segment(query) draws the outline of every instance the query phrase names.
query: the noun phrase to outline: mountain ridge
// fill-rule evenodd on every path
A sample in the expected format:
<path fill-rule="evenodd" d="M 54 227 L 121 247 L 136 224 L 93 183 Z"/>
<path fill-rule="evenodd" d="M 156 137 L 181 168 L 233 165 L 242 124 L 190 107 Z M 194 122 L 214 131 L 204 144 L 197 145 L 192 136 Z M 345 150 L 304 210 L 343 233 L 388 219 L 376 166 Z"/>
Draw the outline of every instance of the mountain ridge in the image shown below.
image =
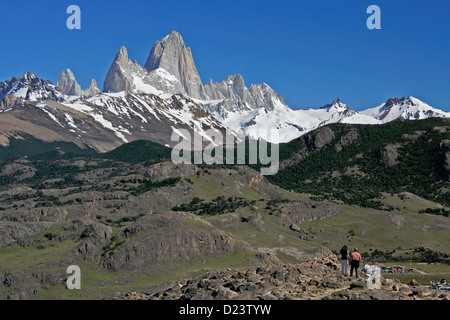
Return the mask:
<path fill-rule="evenodd" d="M 171 133 L 186 127 L 192 134 L 200 134 L 205 141 L 212 141 L 212 136 L 207 133 L 207 127 L 230 133 L 239 140 L 245 138 L 254 139 L 267 138 L 267 133 L 273 130 L 277 133 L 268 142 L 283 143 L 288 142 L 329 123 L 345 123 L 380 124 L 400 118 L 413 120 L 431 117 L 450 117 L 450 113 L 432 107 L 414 97 L 392 98 L 377 107 L 359 111 L 353 110 L 339 99 L 318 109 L 293 109 L 287 105 L 282 97 L 266 83 L 246 85 L 241 74 L 230 75 L 220 82 L 208 81 L 204 86 L 196 68 L 192 52 L 178 32 L 174 31 L 154 43 L 143 68 L 137 61 L 132 61 L 125 46 L 119 49 L 104 80 L 102 93 L 93 78 L 87 90 L 82 90 L 71 70 L 67 69 L 61 73 L 56 86 L 47 80 L 40 79 L 29 71 L 20 78 L 15 76 L 10 81 L 0 82 L 0 111 L 4 113 L 27 103 L 32 104 L 41 111 L 34 116 L 43 117 L 54 122 L 52 126 L 65 131 L 64 138 L 68 135 L 79 141 L 79 145 L 88 144 L 99 145 L 93 140 L 100 140 L 99 132 L 114 144 L 109 146 L 105 145 L 96 150 L 106 151 L 120 143 L 141 139 L 145 139 L 171 146 L 175 145 L 171 139 Z M 30 133 L 28 128 L 21 125 L 14 130 Z M 5 136 L 15 135 L 10 132 L 5 132 Z M 57 110 L 66 110 L 65 115 Z M 35 118 L 27 122 L 37 122 Z M 128 100 L 129 95 L 136 97 Z"/>

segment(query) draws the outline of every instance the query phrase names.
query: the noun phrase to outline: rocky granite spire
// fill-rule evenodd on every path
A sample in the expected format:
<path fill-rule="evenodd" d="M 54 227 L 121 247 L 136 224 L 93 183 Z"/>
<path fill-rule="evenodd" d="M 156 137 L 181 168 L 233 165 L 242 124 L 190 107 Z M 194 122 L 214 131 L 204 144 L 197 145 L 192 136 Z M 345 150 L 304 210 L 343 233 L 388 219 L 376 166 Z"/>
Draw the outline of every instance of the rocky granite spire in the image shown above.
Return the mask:
<path fill-rule="evenodd" d="M 81 96 L 82 94 L 82 90 L 80 86 L 77 82 L 73 73 L 70 69 L 66 69 L 68 70 L 63 71 L 59 77 L 56 85 L 61 93 L 72 96 Z"/>
<path fill-rule="evenodd" d="M 73 73 L 70 69 L 66 69 L 68 70 L 63 71 L 59 77 L 57 83 L 57 87 L 58 91 L 65 95 L 74 96 L 79 96 L 84 98 L 88 98 L 93 96 L 100 92 L 95 79 L 92 79 L 90 85 L 86 90 L 82 90 L 80 85 L 77 82 L 75 77 Z"/>
<path fill-rule="evenodd" d="M 163 69 L 180 81 L 186 94 L 192 97 L 205 100 L 206 96 L 201 79 L 196 68 L 190 48 L 186 47 L 181 35 L 177 31 L 173 31 L 161 40 L 155 43 L 152 48 L 149 56 L 144 67 L 150 72 L 159 69 Z"/>
<path fill-rule="evenodd" d="M 132 80 L 128 76 L 132 63 L 129 59 L 127 49 L 123 45 L 117 53 L 112 65 L 109 70 L 105 79 L 104 84 L 104 92 L 110 92 L 131 91 L 133 86 Z"/>
<path fill-rule="evenodd" d="M 83 90 L 83 97 L 88 98 L 93 96 L 101 92 L 99 88 L 98 87 L 97 83 L 95 79 L 92 79 L 89 86 L 86 90 Z"/>

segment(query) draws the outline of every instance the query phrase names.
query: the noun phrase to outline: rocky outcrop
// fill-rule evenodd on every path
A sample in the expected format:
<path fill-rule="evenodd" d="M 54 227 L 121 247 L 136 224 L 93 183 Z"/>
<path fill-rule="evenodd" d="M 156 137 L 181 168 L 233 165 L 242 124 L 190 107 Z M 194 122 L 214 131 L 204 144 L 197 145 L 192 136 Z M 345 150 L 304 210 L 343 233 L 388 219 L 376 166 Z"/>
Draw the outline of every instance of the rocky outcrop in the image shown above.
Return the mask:
<path fill-rule="evenodd" d="M 179 281 L 168 284 L 164 289 L 153 292 L 151 287 L 147 293 L 133 292 L 116 296 L 115 299 L 136 300 L 177 300 L 181 299 L 196 300 L 259 300 L 312 298 L 324 288 L 339 288 L 348 286 L 346 280 L 337 278 L 338 272 L 326 265 L 336 265 L 336 257 L 330 256 L 315 260 L 311 260 L 303 264 L 295 265 L 260 266 L 244 271 L 229 270 L 216 272 L 207 272 L 194 278 Z"/>
<path fill-rule="evenodd" d="M 110 241 L 113 235 L 112 227 L 97 223 L 92 223 L 85 228 L 80 237 L 81 242 L 78 247 L 78 253 L 82 255 L 87 261 L 94 261 L 95 257 L 97 257 L 100 250 L 103 247 Z"/>
<path fill-rule="evenodd" d="M 174 170 L 178 170 L 177 171 L 180 177 L 190 176 L 194 175 L 197 171 L 198 167 L 194 165 L 185 164 L 182 166 L 178 166 L 172 162 L 167 161 L 150 166 L 143 167 L 142 170 L 143 177 L 147 179 L 151 179 L 152 181 L 156 181 L 166 179 L 173 175 Z"/>
<path fill-rule="evenodd" d="M 406 220 L 403 216 L 399 215 L 396 215 L 391 218 L 392 223 L 393 227 L 398 230 L 403 229 L 406 222 Z"/>
<path fill-rule="evenodd" d="M 23 99 L 19 97 L 15 97 L 14 95 L 8 95 L 10 94 L 6 95 L 0 100 L 0 110 L 6 110 L 11 109 L 23 103 Z"/>
<path fill-rule="evenodd" d="M 27 246 L 33 243 L 33 240 L 30 240 L 31 237 L 50 228 L 51 223 L 19 223 L 2 221 L 0 225 L 0 249 L 4 248 L 11 244 L 16 243 L 22 246 Z"/>
<path fill-rule="evenodd" d="M 353 131 L 353 130 L 349 132 L 348 133 L 341 137 L 340 142 L 342 146 L 347 146 L 352 144 L 358 139 L 358 135 L 357 131 Z"/>
<path fill-rule="evenodd" d="M 145 265 L 169 262 L 184 261 L 188 261 L 195 257 L 206 256 L 211 256 L 218 253 L 223 253 L 230 254 L 234 252 L 237 244 L 235 240 L 225 233 L 217 230 L 187 229 L 184 227 L 161 230 L 157 230 L 134 241 L 125 245 L 126 246 L 113 255 L 105 259 L 102 265 L 110 270 L 116 271 L 120 268 L 125 268 L 131 270 L 141 270 Z"/>
<path fill-rule="evenodd" d="M 416 282 L 412 282 L 408 285 L 402 284 L 397 280 L 390 279 L 385 281 L 380 289 L 367 289 L 365 278 L 356 281 L 350 278 L 341 276 L 336 255 L 329 255 L 324 257 L 308 261 L 301 264 L 288 264 L 265 267 L 256 267 L 246 271 L 228 270 L 217 272 L 207 272 L 194 278 L 168 283 L 159 287 L 151 288 L 144 293 L 135 291 L 117 295 L 112 299 L 121 300 L 450 300 L 450 293 L 431 289 L 427 289 L 421 286 Z"/>
<path fill-rule="evenodd" d="M 280 217 L 284 225 L 289 226 L 292 224 L 300 225 L 303 222 L 319 220 L 322 220 L 333 216 L 339 214 L 341 210 L 339 206 L 330 202 L 304 202 L 288 201 L 290 202 L 280 203 L 276 206 L 276 215 Z"/>
<path fill-rule="evenodd" d="M 110 270 L 117 270 L 121 268 L 132 270 L 140 270 L 146 265 L 156 264 L 160 263 L 182 261 L 189 261 L 195 257 L 210 256 L 220 253 L 230 254 L 234 252 L 239 242 L 226 233 L 217 229 L 211 230 L 200 228 L 188 228 L 180 222 L 176 214 L 161 214 L 153 216 L 148 219 L 140 220 L 126 229 L 123 234 L 128 238 L 133 237 L 133 241 L 124 244 L 116 249 L 113 255 L 106 255 L 103 259 L 102 265 Z"/>
<path fill-rule="evenodd" d="M 305 147 L 296 152 L 290 157 L 280 162 L 280 169 L 282 170 L 286 168 L 294 165 L 298 163 L 303 159 L 304 159 L 310 154 L 308 149 Z"/>
<path fill-rule="evenodd" d="M 9 271 L 0 272 L 0 277 L 3 281 L 0 285 L 3 285 L 9 293 L 6 297 L 7 300 L 23 300 L 28 299 L 31 295 L 35 295 L 42 291 L 55 286 L 64 286 L 64 280 L 67 276 L 62 270 L 56 273 L 40 272 L 28 272 L 16 273 L 14 274 Z"/>
<path fill-rule="evenodd" d="M 353 144 L 358 138 L 358 133 L 355 131 L 353 130 L 342 136 L 339 142 L 335 144 L 335 151 L 338 152 L 342 151 L 343 147 Z"/>
<path fill-rule="evenodd" d="M 448 292 L 427 288 L 421 285 L 413 279 L 409 284 L 403 284 L 397 279 L 386 279 L 382 284 L 381 288 L 377 290 L 369 290 L 364 282 L 359 281 L 351 283 L 349 288 L 336 291 L 329 295 L 322 298 L 322 300 L 450 300 L 450 293 Z"/>
<path fill-rule="evenodd" d="M 20 161 L 16 161 L 7 164 L 3 166 L 0 170 L 0 177 L 7 176 L 14 176 L 18 181 L 33 177 L 36 171 L 36 169 L 32 166 L 27 165 L 19 162 Z"/>
<path fill-rule="evenodd" d="M 440 167 L 442 175 L 446 178 L 444 179 L 450 180 L 450 140 L 443 140 L 440 144 L 439 146 L 440 150 L 443 154 L 441 157 L 440 161 L 441 165 Z"/>
<path fill-rule="evenodd" d="M 308 146 L 309 146 L 314 150 L 319 150 L 330 143 L 331 141 L 335 139 L 335 135 L 333 130 L 328 127 L 324 127 L 317 130 L 313 133 L 309 134 L 306 135 L 305 140 Z"/>
<path fill-rule="evenodd" d="M 397 159 L 399 155 L 398 150 L 398 146 L 389 144 L 382 151 L 381 149 L 380 156 L 381 162 L 388 166 L 393 166 L 397 164 L 398 163 Z"/>
<path fill-rule="evenodd" d="M 304 143 L 305 146 L 294 153 L 288 158 L 280 162 L 280 168 L 281 170 L 299 163 L 304 159 L 308 157 L 311 153 L 319 151 L 324 147 L 333 141 L 336 137 L 335 133 L 331 128 L 327 127 L 323 127 L 304 135 L 300 138 Z M 347 134 L 341 138 L 340 142 L 339 142 L 334 145 L 336 153 L 342 151 L 342 140 L 346 146 L 347 145 L 352 143 L 357 140 L 358 136 L 356 132 L 352 131 Z"/>
<path fill-rule="evenodd" d="M 165 228 L 180 227 L 181 225 L 179 219 L 172 215 L 164 214 L 159 214 L 153 216 L 153 215 L 149 217 L 145 217 L 132 224 L 123 231 L 124 235 L 127 239 L 132 237 L 141 231 L 151 229 L 149 230 L 156 229 Z"/>

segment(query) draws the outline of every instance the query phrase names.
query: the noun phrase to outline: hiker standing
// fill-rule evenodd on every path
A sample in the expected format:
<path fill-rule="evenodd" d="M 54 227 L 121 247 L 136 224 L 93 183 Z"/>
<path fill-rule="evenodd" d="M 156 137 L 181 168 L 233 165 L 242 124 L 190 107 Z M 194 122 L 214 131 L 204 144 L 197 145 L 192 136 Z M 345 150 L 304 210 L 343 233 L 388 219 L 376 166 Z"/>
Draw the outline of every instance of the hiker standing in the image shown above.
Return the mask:
<path fill-rule="evenodd" d="M 350 277 L 352 277 L 353 271 L 354 269 L 355 271 L 356 278 L 359 278 L 358 269 L 359 269 L 359 265 L 361 261 L 361 256 L 358 252 L 358 249 L 356 248 L 353 249 L 355 250 L 351 253 L 350 257 L 351 263 L 350 261 L 351 268 L 350 273 Z"/>
<path fill-rule="evenodd" d="M 341 258 L 340 263 L 341 261 L 341 274 L 347 277 L 348 273 L 347 269 L 348 265 L 348 248 L 345 244 L 340 250 Z"/>

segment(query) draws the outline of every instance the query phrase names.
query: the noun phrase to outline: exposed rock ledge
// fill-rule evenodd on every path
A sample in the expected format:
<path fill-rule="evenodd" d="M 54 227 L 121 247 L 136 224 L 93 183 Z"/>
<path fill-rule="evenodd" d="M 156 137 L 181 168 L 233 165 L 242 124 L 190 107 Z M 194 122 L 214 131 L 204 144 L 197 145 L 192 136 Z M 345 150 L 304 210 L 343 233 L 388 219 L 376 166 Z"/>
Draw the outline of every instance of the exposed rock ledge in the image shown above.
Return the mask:
<path fill-rule="evenodd" d="M 322 258 L 308 261 L 301 264 L 286 264 L 277 266 L 252 268 L 246 271 L 229 270 L 217 272 L 208 272 L 191 279 L 176 281 L 150 289 L 146 292 L 131 292 L 124 294 L 118 294 L 112 299 L 123 300 L 256 300 L 290 299 L 301 300 L 450 300 L 450 293 L 430 289 L 426 289 L 414 282 L 409 285 L 402 284 L 396 280 L 384 280 L 381 289 L 375 290 L 368 290 L 362 280 L 357 281 L 340 275 L 338 263 L 335 255 L 329 255 Z M 338 266 L 337 270 L 332 266 Z"/>

